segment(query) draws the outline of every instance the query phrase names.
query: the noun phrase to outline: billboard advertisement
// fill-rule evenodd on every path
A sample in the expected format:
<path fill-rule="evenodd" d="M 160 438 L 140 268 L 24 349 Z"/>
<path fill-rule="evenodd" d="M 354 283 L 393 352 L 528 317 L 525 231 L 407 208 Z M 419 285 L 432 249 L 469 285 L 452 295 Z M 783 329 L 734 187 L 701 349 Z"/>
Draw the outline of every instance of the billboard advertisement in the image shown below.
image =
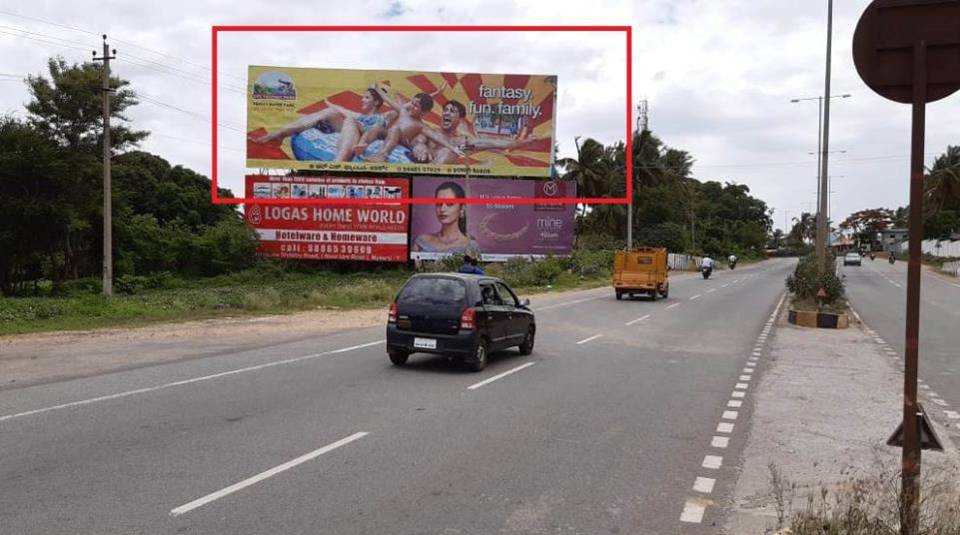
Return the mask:
<path fill-rule="evenodd" d="M 464 204 L 456 202 L 458 198 L 545 198 L 572 197 L 576 195 L 576 183 L 567 181 L 485 179 L 471 179 L 436 177 L 414 177 L 413 182 L 413 197 L 433 197 L 438 199 L 437 204 L 418 204 L 413 206 L 411 224 L 411 259 L 435 259 L 454 254 L 469 252 L 480 255 L 483 261 L 504 261 L 514 256 L 537 257 L 549 255 L 561 256 L 572 254 L 574 236 L 575 204 Z"/>
<path fill-rule="evenodd" d="M 359 70 L 250 66 L 247 93 L 247 167 L 359 172 L 549 177 L 553 165 L 557 79 L 554 75 L 532 75 Z"/>
<path fill-rule="evenodd" d="M 350 198 L 362 199 L 383 198 L 385 203 L 357 205 L 348 204 L 322 205 L 299 204 L 295 205 L 253 204 L 245 206 L 245 219 L 258 233 L 260 241 L 257 252 L 262 256 L 290 259 L 373 261 L 380 262 L 405 262 L 408 257 L 408 234 L 409 205 L 388 202 L 409 195 L 409 180 L 400 178 L 277 176 L 249 175 L 246 179 L 246 198 L 299 198 L 303 199 Z"/>

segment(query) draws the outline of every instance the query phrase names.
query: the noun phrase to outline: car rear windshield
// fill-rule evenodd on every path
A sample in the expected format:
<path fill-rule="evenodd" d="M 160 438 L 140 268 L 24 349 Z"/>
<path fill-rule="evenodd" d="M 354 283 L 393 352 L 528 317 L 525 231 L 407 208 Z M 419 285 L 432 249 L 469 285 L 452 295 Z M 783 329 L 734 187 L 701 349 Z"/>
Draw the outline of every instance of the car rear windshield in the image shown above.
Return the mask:
<path fill-rule="evenodd" d="M 462 304 L 466 297 L 466 284 L 462 281 L 448 278 L 434 277 L 419 277 L 411 280 L 404 286 L 398 299 L 399 304 L 425 304 L 429 305 Z"/>

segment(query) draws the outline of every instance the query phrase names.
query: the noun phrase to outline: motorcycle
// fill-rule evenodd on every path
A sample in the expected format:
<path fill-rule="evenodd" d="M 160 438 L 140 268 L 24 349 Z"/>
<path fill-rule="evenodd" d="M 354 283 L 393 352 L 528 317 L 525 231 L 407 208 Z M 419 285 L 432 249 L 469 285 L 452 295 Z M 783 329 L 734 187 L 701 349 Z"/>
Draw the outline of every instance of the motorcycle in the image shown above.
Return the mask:
<path fill-rule="evenodd" d="M 703 279 L 708 279 L 712 273 L 713 268 L 710 266 L 702 266 L 701 268 L 701 272 Z"/>
<path fill-rule="evenodd" d="M 733 270 L 734 269 L 735 269 L 737 262 L 735 261 L 731 261 L 733 262 L 729 262 L 729 269 Z"/>

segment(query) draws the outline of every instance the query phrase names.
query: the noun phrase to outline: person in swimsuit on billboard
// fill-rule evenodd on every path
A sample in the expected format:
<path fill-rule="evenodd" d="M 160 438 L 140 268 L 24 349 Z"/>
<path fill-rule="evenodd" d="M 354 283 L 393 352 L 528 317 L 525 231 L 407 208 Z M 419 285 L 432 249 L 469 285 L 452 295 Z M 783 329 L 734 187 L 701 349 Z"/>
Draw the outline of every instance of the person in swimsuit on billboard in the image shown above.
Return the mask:
<path fill-rule="evenodd" d="M 467 234 L 466 223 L 466 205 L 454 200 L 465 198 L 465 193 L 462 187 L 454 182 L 444 182 L 435 189 L 435 196 L 439 202 L 435 206 L 435 215 L 440 226 L 439 230 L 433 233 L 422 233 L 413 241 L 413 252 L 426 252 L 460 254 L 469 251 L 479 252 L 478 243 Z"/>
<path fill-rule="evenodd" d="M 432 141 L 454 152 L 462 155 L 462 151 L 437 131 L 423 124 L 422 119 L 433 107 L 434 102 L 432 94 L 418 93 L 409 101 L 400 96 L 390 95 L 385 88 L 375 85 L 375 89 L 379 92 L 385 103 L 393 109 L 385 114 L 387 125 L 370 129 L 361 136 L 360 141 L 354 148 L 354 154 L 362 154 L 373 140 L 384 138 L 384 143 L 374 154 L 362 159 L 372 162 L 383 162 L 398 144 L 408 148 L 414 161 L 421 162 L 431 161 L 427 144 Z M 433 95 L 439 94 L 446 85 L 445 83 Z"/>
<path fill-rule="evenodd" d="M 255 143 L 268 143 L 298 134 L 311 128 L 340 132 L 337 144 L 337 153 L 333 161 L 347 161 L 352 158 L 352 150 L 364 133 L 377 128 L 385 128 L 387 123 L 385 115 L 377 112 L 384 102 L 379 92 L 372 88 L 368 88 L 361 98 L 361 112 L 358 113 L 325 100 L 327 108 L 300 118 L 271 133 L 252 139 Z"/>

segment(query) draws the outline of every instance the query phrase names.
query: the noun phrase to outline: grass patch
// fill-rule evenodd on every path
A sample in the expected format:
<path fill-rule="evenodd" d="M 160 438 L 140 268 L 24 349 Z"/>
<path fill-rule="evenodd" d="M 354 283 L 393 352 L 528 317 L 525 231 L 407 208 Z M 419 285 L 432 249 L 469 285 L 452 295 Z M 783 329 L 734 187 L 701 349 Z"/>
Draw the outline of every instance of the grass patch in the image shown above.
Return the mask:
<path fill-rule="evenodd" d="M 386 307 L 401 286 L 415 271 L 405 268 L 385 269 L 346 273 L 266 262 L 248 270 L 210 278 L 180 278 L 166 273 L 118 280 L 116 295 L 108 299 L 99 294 L 99 281 L 92 279 L 73 281 L 66 285 L 62 297 L 0 297 L 0 335 L 141 325 L 160 322 L 196 320 L 220 317 L 285 313 L 322 308 L 343 310 Z M 603 266 L 604 255 L 590 253 L 582 256 L 579 263 L 571 259 L 550 258 L 535 262 L 523 260 L 486 266 L 489 274 L 503 278 L 520 294 L 596 287 L 609 284 L 609 265 Z M 450 266 L 439 266 L 448 271 Z"/>

